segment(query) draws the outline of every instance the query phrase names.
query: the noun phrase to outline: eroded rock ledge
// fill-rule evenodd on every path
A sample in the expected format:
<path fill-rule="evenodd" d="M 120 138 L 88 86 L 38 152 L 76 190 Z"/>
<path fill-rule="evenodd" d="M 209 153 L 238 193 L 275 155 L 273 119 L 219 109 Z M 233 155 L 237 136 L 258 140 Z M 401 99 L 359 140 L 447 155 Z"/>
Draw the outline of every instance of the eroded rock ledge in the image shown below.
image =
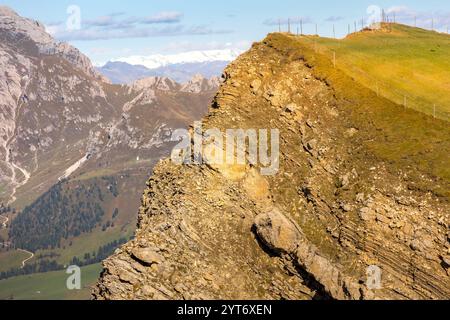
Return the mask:
<path fill-rule="evenodd" d="M 332 84 L 319 78 L 309 63 L 291 50 L 291 39 L 283 35 L 271 35 L 262 43 L 257 44 L 226 69 L 224 82 L 204 122 L 204 128 L 278 128 L 280 132 L 280 169 L 277 175 L 262 177 L 257 167 L 176 165 L 169 160 L 162 161 L 156 168 L 143 197 L 136 237 L 104 262 L 104 271 L 93 293 L 95 299 L 444 299 L 450 298 L 449 243 L 449 202 L 430 192 L 410 189 L 404 173 L 398 172 L 392 164 L 374 155 L 366 142 L 385 139 L 387 133 L 358 117 L 363 111 L 364 105 L 356 100 L 341 99 Z M 371 290 L 366 287 L 366 269 L 374 264 L 382 270 L 381 289 Z M 433 181 L 424 172 L 423 181 Z"/>

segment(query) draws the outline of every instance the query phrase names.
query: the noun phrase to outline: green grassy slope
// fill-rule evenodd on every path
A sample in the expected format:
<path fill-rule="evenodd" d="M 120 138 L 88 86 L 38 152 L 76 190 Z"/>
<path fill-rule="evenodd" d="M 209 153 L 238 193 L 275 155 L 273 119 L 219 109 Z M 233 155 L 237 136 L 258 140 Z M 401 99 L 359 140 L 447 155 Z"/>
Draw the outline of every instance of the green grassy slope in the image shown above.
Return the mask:
<path fill-rule="evenodd" d="M 81 274 L 82 290 L 68 290 L 66 286 L 66 281 L 69 275 L 66 274 L 65 271 L 60 271 L 16 277 L 0 281 L 0 300 L 10 299 L 23 300 L 88 300 L 90 297 L 90 288 L 98 278 L 101 271 L 101 264 L 96 264 L 81 268 Z"/>
<path fill-rule="evenodd" d="M 52 261 L 61 266 L 70 264 L 75 257 L 85 263 L 95 263 L 105 255 L 105 247 L 109 247 L 108 251 L 113 249 L 113 243 L 129 239 L 135 231 L 137 214 L 141 194 L 145 184 L 145 177 L 135 176 L 134 171 L 113 177 L 82 178 L 64 182 L 61 186 L 61 192 L 65 205 L 59 210 L 52 212 L 47 209 L 52 207 L 55 201 L 59 201 L 58 197 L 45 195 L 37 200 L 45 204 L 37 205 L 32 216 L 39 220 L 32 222 L 27 222 L 23 225 L 33 231 L 21 232 L 15 232 L 20 237 L 24 234 L 32 233 L 34 237 L 34 244 L 40 243 L 45 235 L 56 232 L 62 227 L 56 223 L 60 211 L 67 213 L 72 210 L 72 216 L 81 215 L 81 211 L 77 209 L 78 205 L 90 203 L 90 208 L 94 208 L 97 203 L 104 211 L 101 221 L 96 224 L 90 232 L 85 232 L 60 239 L 59 245 L 51 247 L 39 246 L 33 248 L 19 244 L 15 246 L 23 249 L 27 248 L 35 254 L 34 258 L 27 261 L 27 266 L 47 264 Z M 8 251 L 0 247 L 0 272 L 14 272 L 18 274 L 21 264 L 29 255 L 19 251 Z M 98 190 L 94 187 L 100 188 L 102 196 L 87 198 L 85 190 Z M 14 241 L 7 235 L 10 230 L 0 228 L 0 233 L 5 240 Z M 50 229 L 45 229 L 47 220 L 54 222 Z M 98 249 L 103 249 L 103 256 L 97 257 Z M 90 222 L 85 219 L 81 221 L 81 225 L 86 225 Z M 113 183 L 117 183 L 117 188 L 108 189 Z M 85 261 L 88 253 L 90 261 Z M 64 228 L 70 228 L 70 222 Z M 92 262 L 94 255 L 97 260 Z M 88 195 L 96 193 L 92 191 Z"/>
<path fill-rule="evenodd" d="M 305 60 L 317 78 L 323 80 L 332 87 L 341 106 L 347 112 L 353 128 L 360 129 L 359 144 L 381 161 L 385 162 L 390 171 L 396 174 L 401 174 L 408 183 L 408 187 L 412 190 L 419 190 L 430 192 L 450 200 L 450 127 L 446 121 L 437 119 L 412 109 L 408 109 L 385 98 L 377 96 L 376 92 L 360 84 L 357 79 L 350 76 L 343 70 L 334 66 L 328 55 L 316 52 L 310 41 L 305 41 L 304 38 L 279 33 L 270 35 L 265 39 L 266 44 L 279 51 L 288 58 Z"/>
<path fill-rule="evenodd" d="M 72 242 L 71 246 L 68 245 L 62 248 L 51 250 L 39 250 L 35 253 L 36 256 L 54 254 L 56 255 L 54 259 L 58 264 L 67 264 L 74 256 L 82 260 L 84 255 L 85 254 L 95 252 L 101 247 L 115 240 L 119 240 L 121 238 L 129 239 L 134 233 L 135 229 L 135 223 L 120 227 L 122 226 L 118 226 L 105 231 L 95 230 L 91 233 L 84 234 L 71 240 L 64 242 L 67 243 Z"/>
<path fill-rule="evenodd" d="M 13 268 L 15 268 L 20 267 L 23 260 L 28 259 L 29 255 L 23 252 L 15 250 L 10 250 L 8 251 L 0 251 L 0 262 L 1 260 L 0 268 L 0 272 L 7 271 Z"/>
<path fill-rule="evenodd" d="M 301 38 L 315 46 L 317 52 L 321 53 L 333 60 L 333 52 L 336 53 L 336 66 L 359 82 L 394 102 L 403 105 L 406 99 L 406 106 L 431 115 L 434 113 L 434 105 L 436 105 L 436 117 L 450 121 L 450 35 L 397 24 L 383 24 L 382 29 L 378 30 L 367 30 L 353 34 L 342 40 L 307 36 Z"/>

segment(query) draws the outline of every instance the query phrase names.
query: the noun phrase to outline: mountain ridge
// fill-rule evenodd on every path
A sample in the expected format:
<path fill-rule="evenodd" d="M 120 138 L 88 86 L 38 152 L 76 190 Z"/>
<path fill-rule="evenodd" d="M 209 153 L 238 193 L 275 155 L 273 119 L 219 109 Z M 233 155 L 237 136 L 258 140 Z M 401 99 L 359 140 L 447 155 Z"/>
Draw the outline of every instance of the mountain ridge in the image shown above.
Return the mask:
<path fill-rule="evenodd" d="M 229 62 L 227 61 L 213 61 L 215 62 L 192 63 L 173 64 L 154 69 L 149 69 L 140 65 L 133 65 L 123 62 L 109 62 L 102 67 L 98 67 L 96 69 L 115 84 L 129 84 L 137 80 L 148 77 L 167 77 L 183 84 L 191 80 L 195 75 L 200 74 L 206 78 L 210 78 L 219 77 Z"/>
<path fill-rule="evenodd" d="M 396 104 L 376 94 L 333 66 L 332 60 L 314 51 L 314 47 L 289 34 L 272 34 L 242 55 L 225 70 L 224 81 L 202 125 L 205 130 L 217 128 L 222 132 L 229 128 L 276 128 L 280 130 L 280 169 L 277 175 L 265 177 L 258 173 L 259 166 L 215 164 L 179 165 L 167 159 L 157 165 L 142 199 L 136 236 L 104 262 L 104 270 L 93 292 L 94 299 L 344 299 L 445 299 L 449 297 L 449 190 L 445 167 L 450 145 L 447 138 L 450 134 L 447 123 Z M 372 287 L 368 278 L 373 272 L 381 274 L 380 283 Z M 412 124 L 419 129 L 409 133 Z"/>
<path fill-rule="evenodd" d="M 3 177 L 12 175 L 14 180 L 23 180 L 18 183 L 18 189 L 30 180 L 29 174 L 38 167 L 36 163 L 30 165 L 30 158 L 39 159 L 39 148 L 48 148 L 58 142 L 49 136 L 60 129 L 60 139 L 64 140 L 66 134 L 70 140 L 68 130 L 85 136 L 87 146 L 84 151 L 77 151 L 78 155 L 71 157 L 73 162 L 67 168 L 87 154 L 94 154 L 107 132 L 109 127 L 118 127 L 114 122 L 121 122 L 124 105 L 136 104 L 137 95 L 142 95 L 143 86 L 137 90 L 135 82 L 126 87 L 113 86 L 102 76 L 94 70 L 88 58 L 68 44 L 55 42 L 46 32 L 42 24 L 19 16 L 10 9 L 2 7 L 0 18 L 0 37 L 6 40 L 0 46 L 2 50 L 1 62 L 4 72 L 1 79 L 1 101 L 4 111 L 1 115 L 2 127 L 0 133 L 2 137 L 1 152 L 6 164 L 15 157 L 27 159 L 25 166 L 20 165 L 20 159 L 6 168 L 0 167 Z M 217 80 L 209 80 L 197 79 L 190 83 L 191 87 L 196 85 L 201 89 L 189 90 L 189 85 L 182 85 L 165 78 L 158 83 L 173 83 L 167 87 L 149 85 L 145 88 L 157 91 L 145 93 L 155 98 L 145 103 L 157 103 L 159 94 L 169 91 L 180 94 L 198 92 L 202 90 L 211 92 L 215 90 L 218 84 Z M 35 131 L 32 132 L 30 128 L 20 128 L 20 121 L 30 121 L 29 117 L 38 109 L 49 109 L 44 112 L 48 119 L 42 119 L 43 128 L 32 128 L 43 132 L 38 142 Z M 104 123 L 97 124 L 97 128 L 88 126 L 99 121 Z M 98 136 L 93 136 L 96 129 L 103 133 Z M 148 84 L 157 78 L 146 78 Z M 62 112 L 52 113 L 51 108 Z M 29 126 L 37 126 L 34 122 Z M 15 47 L 20 48 L 17 53 Z M 181 110 L 172 110 L 177 113 Z M 16 42 L 17 37 L 21 42 Z"/>
<path fill-rule="evenodd" d="M 113 85 L 93 69 L 89 59 L 72 46 L 58 42 L 51 38 L 40 23 L 18 16 L 14 11 L 2 7 L 0 13 L 0 203 L 9 209 L 2 218 L 0 232 L 2 259 L 14 258 L 15 248 L 34 250 L 35 255 L 23 269 L 3 270 L 1 266 L 2 276 L 13 276 L 66 265 L 73 261 L 93 261 L 83 257 L 120 240 L 134 229 L 140 194 L 151 169 L 160 158 L 169 154 L 172 146 L 171 133 L 180 128 L 185 128 L 193 121 L 203 116 L 217 88 L 217 82 L 198 78 L 187 87 L 166 78 L 145 79 L 143 85 Z M 33 234 L 33 240 L 25 239 L 28 233 Z"/>
<path fill-rule="evenodd" d="M 76 67 L 81 69 L 94 78 L 106 81 L 94 68 L 89 59 L 77 49 L 67 43 L 55 41 L 46 31 L 44 26 L 42 23 L 29 19 L 21 17 L 14 11 L 8 7 L 0 6 L 0 29 L 2 32 L 2 36 L 6 36 L 10 39 L 1 39 L 6 41 L 13 42 L 15 46 L 21 48 L 20 44 L 29 41 L 33 42 L 37 47 L 39 53 L 49 55 L 57 55 L 61 56 Z"/>

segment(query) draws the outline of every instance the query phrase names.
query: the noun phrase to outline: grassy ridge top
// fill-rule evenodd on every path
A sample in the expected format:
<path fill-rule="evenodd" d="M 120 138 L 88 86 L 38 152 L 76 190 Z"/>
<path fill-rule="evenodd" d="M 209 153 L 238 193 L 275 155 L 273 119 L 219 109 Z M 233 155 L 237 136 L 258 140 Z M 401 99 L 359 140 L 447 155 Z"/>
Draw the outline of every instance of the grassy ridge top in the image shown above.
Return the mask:
<path fill-rule="evenodd" d="M 359 82 L 398 104 L 404 104 L 406 95 L 406 104 L 410 108 L 432 115 L 436 105 L 436 117 L 449 121 L 450 117 L 450 35 L 399 24 L 383 24 L 379 30 L 366 30 L 352 34 L 342 40 L 307 36 L 301 38 L 314 44 L 317 48 L 315 50 L 327 55 L 332 59 L 333 51 L 336 52 L 336 63 L 338 67 Z"/>
<path fill-rule="evenodd" d="M 339 102 L 341 108 L 346 114 L 345 125 L 359 129 L 358 140 L 353 142 L 362 147 L 387 165 L 388 169 L 397 175 L 403 176 L 411 190 L 419 190 L 450 199 L 450 168 L 449 164 L 450 144 L 450 127 L 447 121 L 436 119 L 423 113 L 408 109 L 386 98 L 380 96 L 338 67 L 334 67 L 333 61 L 326 54 L 318 53 L 309 41 L 305 41 L 303 37 L 276 33 L 270 35 L 265 39 L 264 43 L 280 52 L 284 56 L 288 57 L 293 60 L 304 60 L 311 68 L 316 78 L 321 79 L 332 87 Z M 361 157 L 367 157 L 367 153 L 362 153 Z"/>

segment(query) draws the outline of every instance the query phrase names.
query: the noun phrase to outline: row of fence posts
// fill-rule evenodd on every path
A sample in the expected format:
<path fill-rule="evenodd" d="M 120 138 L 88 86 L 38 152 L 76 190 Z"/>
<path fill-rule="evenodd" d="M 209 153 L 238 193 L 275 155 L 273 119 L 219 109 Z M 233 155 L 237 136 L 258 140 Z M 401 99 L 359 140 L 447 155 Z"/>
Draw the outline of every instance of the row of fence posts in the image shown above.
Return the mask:
<path fill-rule="evenodd" d="M 336 68 L 337 66 L 336 53 L 337 52 L 333 50 L 332 53 L 333 54 L 332 57 L 333 67 Z M 376 93 L 379 98 L 381 96 L 380 92 L 380 88 L 379 83 L 380 82 L 376 81 Z M 407 109 L 408 105 L 408 100 L 406 95 L 404 95 L 403 104 L 405 110 Z M 433 118 L 436 118 L 436 104 L 433 104 Z M 317 51 L 317 43 L 314 39 L 314 49 L 316 53 Z"/>
<path fill-rule="evenodd" d="M 296 35 L 304 35 L 304 24 L 302 18 L 298 23 Z M 396 19 L 394 14 L 394 18 L 392 20 L 388 15 L 380 22 L 389 23 L 396 23 Z M 291 33 L 292 25 L 290 17 L 287 22 L 287 33 Z M 332 24 L 332 30 L 333 38 L 337 39 L 336 32 L 336 24 Z M 363 18 L 360 20 L 361 24 L 361 30 L 365 29 L 365 19 Z M 280 18 L 278 26 L 278 32 L 282 33 L 282 23 Z M 354 32 L 356 33 L 358 30 L 358 23 L 356 20 L 354 23 Z M 319 27 L 317 23 L 315 25 L 315 35 L 319 35 L 318 30 L 319 32 Z M 431 21 L 431 30 L 435 32 L 434 23 L 434 17 Z M 347 35 L 351 34 L 351 26 L 349 23 L 348 26 Z M 414 21 L 414 27 L 417 27 L 417 19 L 415 16 Z M 446 28 L 446 33 L 449 34 L 449 25 Z"/>
<path fill-rule="evenodd" d="M 393 18 L 388 16 L 383 16 L 383 22 L 390 23 L 396 23 L 396 16 L 394 13 Z M 299 24 L 297 27 L 297 35 L 304 35 L 303 30 L 303 19 L 300 19 Z M 332 62 L 335 69 L 337 65 L 336 58 L 336 51 L 333 51 Z M 380 95 L 380 89 L 378 81 L 376 83 L 376 93 L 379 98 Z M 405 109 L 407 108 L 408 104 L 407 96 L 405 94 L 403 104 Z M 336 39 L 336 31 L 335 24 L 333 24 L 332 28 L 333 36 Z M 291 33 L 291 21 L 292 20 L 288 19 L 288 33 Z M 436 118 L 436 103 L 433 106 L 433 117 Z M 279 20 L 279 32 L 282 32 L 282 27 L 281 20 Z M 317 42 L 318 41 L 314 40 L 314 49 L 317 53 Z M 364 29 L 364 22 L 365 24 L 364 17 L 361 21 L 361 28 Z M 318 25 L 316 22 L 315 27 L 316 35 L 318 35 Z M 351 29 L 350 24 L 348 24 L 348 34 L 351 34 Z M 355 32 L 357 32 L 357 23 L 355 20 L 354 24 Z M 414 21 L 414 26 L 417 27 L 417 19 L 415 16 Z M 432 19 L 432 30 L 434 30 L 434 19 Z M 447 26 L 447 34 L 450 32 Z"/>

